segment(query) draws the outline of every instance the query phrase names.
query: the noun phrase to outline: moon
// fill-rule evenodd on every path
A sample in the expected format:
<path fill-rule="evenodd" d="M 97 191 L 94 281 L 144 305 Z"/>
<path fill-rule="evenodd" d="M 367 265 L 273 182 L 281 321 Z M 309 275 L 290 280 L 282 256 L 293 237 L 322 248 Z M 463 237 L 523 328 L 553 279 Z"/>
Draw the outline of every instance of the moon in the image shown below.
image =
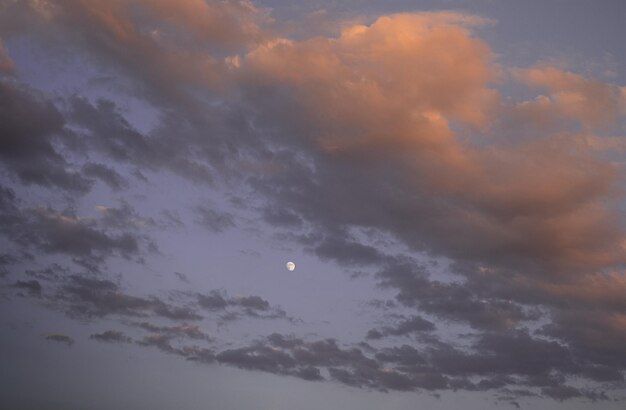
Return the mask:
<path fill-rule="evenodd" d="M 286 269 L 289 271 L 294 271 L 296 267 L 295 263 L 291 261 L 290 261 L 286 263 Z"/>

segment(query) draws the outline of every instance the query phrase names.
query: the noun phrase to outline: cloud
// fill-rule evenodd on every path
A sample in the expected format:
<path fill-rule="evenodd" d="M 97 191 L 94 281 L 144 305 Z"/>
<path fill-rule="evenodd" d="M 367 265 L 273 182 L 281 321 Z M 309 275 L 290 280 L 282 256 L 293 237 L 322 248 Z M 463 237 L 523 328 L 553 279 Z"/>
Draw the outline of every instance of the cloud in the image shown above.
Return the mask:
<path fill-rule="evenodd" d="M 6 48 L 3 43 L 0 37 L 0 74 L 11 74 L 14 72 L 15 66 L 13 62 L 9 56 Z"/>
<path fill-rule="evenodd" d="M 54 141 L 62 131 L 64 126 L 64 117 L 51 102 L 36 92 L 20 86 L 7 80 L 0 80 L 0 102 L 4 108 L 0 114 L 0 132 L 3 136 L 0 146 L 0 161 L 3 167 L 15 175 L 25 184 L 33 184 L 46 187 L 57 187 L 71 192 L 84 193 L 90 189 L 90 182 L 79 174 L 54 145 Z"/>
<path fill-rule="evenodd" d="M 218 354 L 216 358 L 219 362 L 242 368 L 253 370 L 260 370 L 280 374 L 288 373 L 295 365 L 294 360 L 288 355 L 280 351 L 276 351 L 266 346 L 257 346 L 253 347 L 226 350 Z"/>
<path fill-rule="evenodd" d="M 106 184 L 112 189 L 117 191 L 127 187 L 128 185 L 124 178 L 118 173 L 113 169 L 102 164 L 96 163 L 90 163 L 83 166 L 83 173 L 87 176 L 97 178 Z"/>
<path fill-rule="evenodd" d="M 380 339 L 389 336 L 405 336 L 419 332 L 426 332 L 435 330 L 435 325 L 431 322 L 419 316 L 414 316 L 400 322 L 395 326 L 385 326 L 379 329 L 371 329 L 367 334 L 366 339 Z"/>
<path fill-rule="evenodd" d="M 37 280 L 29 280 L 25 281 L 19 280 L 12 286 L 18 289 L 23 289 L 29 292 L 30 295 L 38 297 L 41 296 L 42 290 L 41 283 Z"/>
<path fill-rule="evenodd" d="M 97 271 L 99 267 L 108 257 L 119 256 L 129 259 L 146 251 L 155 251 L 155 245 L 147 236 L 136 234 L 137 224 L 121 224 L 120 218 L 129 218 L 135 215 L 129 207 L 119 209 L 109 208 L 102 219 L 84 218 L 77 215 L 73 209 L 67 209 L 61 212 L 51 208 L 30 208 L 20 207 L 21 203 L 11 188 L 1 188 L 0 197 L 0 207 L 3 211 L 3 216 L 0 220 L 0 232 L 23 251 L 30 250 L 52 255 L 57 254 L 68 256 L 77 264 L 93 271 Z"/>
<path fill-rule="evenodd" d="M 21 245 L 35 248 L 49 254 L 59 253 L 81 258 L 97 260 L 113 254 L 117 254 L 128 257 L 139 252 L 139 240 L 135 235 L 126 232 L 119 235 L 111 235 L 99 230 L 92 221 L 86 220 L 69 213 L 65 214 L 49 209 L 39 209 L 14 210 L 8 223 L 1 227 L 4 234 L 15 242 Z"/>
<path fill-rule="evenodd" d="M 186 275 L 182 273 L 178 272 L 174 272 L 174 275 L 182 282 L 186 283 L 190 283 Z"/>
<path fill-rule="evenodd" d="M 172 354 L 184 357 L 185 359 L 204 363 L 211 363 L 216 359 L 212 351 L 212 350 L 195 346 L 191 346 L 173 347 L 171 344 L 172 335 L 168 335 L 157 333 L 146 336 L 142 339 L 136 342 L 138 344 L 142 346 L 152 346 L 166 353 Z"/>
<path fill-rule="evenodd" d="M 279 208 L 267 207 L 262 211 L 263 218 L 267 223 L 273 226 L 288 227 L 298 226 L 302 225 L 302 219 L 296 214 L 284 208 Z"/>
<path fill-rule="evenodd" d="M 141 328 L 154 333 L 162 334 L 174 337 L 184 337 L 192 339 L 204 340 L 211 341 L 212 339 L 208 335 L 201 331 L 200 327 L 195 324 L 184 323 L 180 325 L 172 326 L 158 326 L 148 322 L 142 322 L 137 324 Z"/>
<path fill-rule="evenodd" d="M 266 300 L 256 295 L 232 297 L 228 296 L 226 292 L 214 290 L 206 294 L 197 294 L 196 296 L 199 306 L 207 310 L 217 312 L 215 311 L 225 312 L 221 319 L 227 321 L 239 319 L 242 316 L 253 318 L 270 319 L 286 319 L 290 321 L 296 320 L 287 315 L 285 311 L 279 307 L 273 306 Z"/>
<path fill-rule="evenodd" d="M 194 209 L 198 217 L 197 222 L 206 229 L 212 232 L 219 233 L 231 228 L 235 227 L 234 216 L 227 212 L 222 212 L 203 206 L 199 206 Z"/>
<path fill-rule="evenodd" d="M 119 331 L 112 330 L 108 330 L 101 333 L 96 333 L 91 335 L 90 338 L 91 339 L 103 342 L 124 343 L 128 343 L 132 342 L 132 339 L 124 334 L 123 332 Z"/>
<path fill-rule="evenodd" d="M 440 390 L 499 391 L 508 402 L 521 397 L 540 395 L 561 400 L 582 397 L 595 401 L 608 399 L 605 393 L 589 387 L 577 389 L 567 384 L 568 376 L 560 372 L 565 370 L 570 376 L 580 374 L 580 364 L 568 348 L 553 341 L 533 338 L 525 331 L 503 333 L 488 333 L 477 337 L 469 349 L 458 349 L 436 338 L 428 337 L 420 339 L 421 348 L 405 345 L 377 349 L 369 347 L 366 352 L 356 347 L 342 347 L 333 339 L 306 341 L 291 335 L 272 334 L 247 346 L 223 351 L 215 355 L 218 362 L 247 369 L 298 377 L 308 380 L 325 380 L 323 374 L 328 374 L 332 380 L 354 387 L 387 391 Z"/>
<path fill-rule="evenodd" d="M 220 86 L 219 75 L 226 66 L 225 59 L 206 54 L 207 49 L 216 54 L 226 54 L 235 53 L 249 44 L 259 41 L 265 35 L 258 25 L 266 19 L 266 13 L 248 1 L 230 2 L 192 0 L 181 4 L 171 1 L 140 0 L 82 1 L 76 2 L 43 2 L 9 3 L 5 7 L 0 25 L 4 27 L 0 34 L 6 35 L 25 30 L 55 38 L 55 43 L 77 45 L 99 62 L 127 74 L 135 81 L 145 85 L 138 88 L 153 99 L 166 104 L 189 104 L 189 95 L 183 90 L 191 88 Z M 198 42 L 206 47 L 196 48 Z"/>
<path fill-rule="evenodd" d="M 518 108 L 525 110 L 531 110 L 537 105 L 541 106 L 537 113 L 548 111 L 547 114 L 576 121 L 586 127 L 610 129 L 626 112 L 626 96 L 620 87 L 584 77 L 578 74 L 552 66 L 537 66 L 532 68 L 514 70 L 513 74 L 515 78 L 531 86 L 548 91 L 550 95 L 539 98 L 532 102 L 526 102 Z"/>
<path fill-rule="evenodd" d="M 383 366 L 375 360 L 368 357 L 358 348 L 341 348 L 334 339 L 328 339 L 309 342 L 290 336 L 272 334 L 264 340 L 260 340 L 247 347 L 226 350 L 216 355 L 218 362 L 252 370 L 256 370 L 285 375 L 290 375 L 308 380 L 324 380 L 320 370 L 324 368 L 332 379 L 351 386 L 381 390 L 412 390 L 419 387 L 429 389 L 444 388 L 445 384 L 437 383 L 435 379 L 446 380 L 430 371 L 423 371 L 418 375 L 412 375 Z"/>
<path fill-rule="evenodd" d="M 175 306 L 167 303 L 156 297 L 152 296 L 147 298 L 130 295 L 122 291 L 117 284 L 108 280 L 93 279 L 88 277 L 77 275 L 73 275 L 68 278 L 67 282 L 62 288 L 57 296 L 55 301 L 61 305 L 70 315 L 85 318 L 99 318 L 114 315 L 137 317 L 153 315 L 173 320 L 179 320 L 183 321 L 198 320 L 203 318 L 188 306 Z"/>
<path fill-rule="evenodd" d="M 568 386 L 569 378 L 582 377 L 586 384 L 623 381 L 626 311 L 622 270 L 626 257 L 620 187 L 622 169 L 590 147 L 585 134 L 618 126 L 624 115 L 624 89 L 548 65 L 503 71 L 493 60 L 494 54 L 472 29 L 486 21 L 460 13 L 406 13 L 380 17 L 368 24 L 343 24 L 337 35 L 298 39 L 286 38 L 264 26 L 265 11 L 244 2 L 99 1 L 71 3 L 13 2 L 0 19 L 3 36 L 37 27 L 31 35 L 70 35 L 77 41 L 99 67 L 111 67 L 160 113 L 151 132 L 140 132 L 112 100 L 70 96 L 62 112 L 38 93 L 7 80 L 0 83 L 0 96 L 7 106 L 4 134 L 10 136 L 0 148 L 3 167 L 21 183 L 85 194 L 93 182 L 73 170 L 77 168 L 115 188 L 124 186 L 115 164 L 133 165 L 137 173 L 166 170 L 200 183 L 241 183 L 256 194 L 254 208 L 268 224 L 299 230 L 281 237 L 292 239 L 318 257 L 347 267 L 372 270 L 380 286 L 395 293 L 397 306 L 409 310 L 413 319 L 371 330 L 369 339 L 412 334 L 411 344 L 369 350 L 346 347 L 334 339 L 312 341 L 278 335 L 216 354 L 217 362 L 311 380 L 330 379 L 353 386 L 383 390 L 446 389 L 527 391 L 561 400 L 575 397 L 602 398 L 601 394 Z M 138 255 L 142 238 L 122 227 L 145 223 L 129 205 L 102 209 L 99 223 L 49 208 L 21 209 L 12 189 L 0 189 L 0 231 L 19 245 L 44 253 L 68 255 L 91 267 L 104 257 Z M 72 275 L 61 287 L 59 300 L 69 312 L 82 317 L 155 316 L 185 322 L 200 319 L 195 306 L 227 317 L 285 317 L 285 313 L 258 296 L 230 297 L 224 293 L 193 294 L 187 306 L 175 306 L 155 297 L 131 296 L 110 280 Z M 177 335 L 186 332 L 174 326 L 150 325 L 152 333 L 137 343 L 190 359 L 213 361 L 212 351 L 175 345 Z M 235 215 L 204 206 L 194 209 L 199 222 L 214 233 L 235 227 Z M 82 142 L 72 149 L 103 155 L 113 166 L 92 161 L 73 165 L 55 143 L 63 139 Z M 514 84 L 547 94 L 512 103 L 494 84 L 510 80 L 502 72 L 513 72 Z M 448 322 L 470 326 L 464 348 L 438 337 Z M 405 255 L 389 253 L 357 233 L 366 230 L 388 236 Z M 424 257 L 446 260 L 453 280 L 443 280 L 420 260 Z M 418 315 L 425 313 L 443 323 L 434 329 Z"/>
<path fill-rule="evenodd" d="M 62 343 L 64 343 L 70 346 L 74 344 L 74 340 L 70 337 L 66 335 L 58 333 L 50 333 L 45 336 L 45 339 L 51 341 Z"/>

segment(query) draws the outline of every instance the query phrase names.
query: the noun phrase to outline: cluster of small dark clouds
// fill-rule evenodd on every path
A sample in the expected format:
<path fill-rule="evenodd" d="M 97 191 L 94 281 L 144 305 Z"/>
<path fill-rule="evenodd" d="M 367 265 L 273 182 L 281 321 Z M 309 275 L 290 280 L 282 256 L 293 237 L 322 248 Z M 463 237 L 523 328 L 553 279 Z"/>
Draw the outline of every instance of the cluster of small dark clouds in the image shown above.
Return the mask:
<path fill-rule="evenodd" d="M 567 365 L 572 373 L 600 380 L 607 380 L 598 372 L 575 364 L 568 349 L 555 342 L 535 340 L 525 331 L 513 331 L 498 334 L 490 333 L 479 336 L 472 343 L 476 353 L 469 354 L 465 351 L 427 335 L 417 337 L 418 346 L 404 344 L 391 347 L 375 348 L 364 342 L 357 346 L 342 346 L 334 339 L 307 341 L 294 336 L 274 333 L 247 346 L 223 350 L 217 353 L 212 349 L 195 345 L 173 344 L 174 340 L 212 340 L 195 326 L 186 324 L 177 326 L 158 326 L 145 322 L 134 324 L 150 333 L 133 342 L 140 346 L 151 347 L 192 360 L 209 364 L 216 363 L 280 375 L 288 375 L 310 381 L 330 380 L 354 387 L 386 391 L 411 391 L 418 390 L 435 392 L 447 389 L 477 391 L 493 390 L 498 392 L 500 399 L 509 401 L 516 397 L 544 395 L 559 400 L 582 397 L 595 401 L 609 399 L 604 391 L 590 388 L 578 388 L 564 384 L 565 378 L 555 370 Z M 119 331 L 110 330 L 90 335 L 93 340 L 110 343 L 132 343 L 133 339 Z M 57 334 L 46 339 L 72 344 L 73 340 L 68 336 Z M 506 386 L 525 386 L 515 391 Z"/>
<path fill-rule="evenodd" d="M 26 276 L 33 276 L 38 279 L 17 280 L 11 286 L 23 296 L 41 298 L 49 305 L 74 318 L 92 320 L 108 317 L 129 318 L 156 318 L 174 321 L 199 321 L 206 317 L 202 313 L 207 313 L 221 324 L 245 318 L 258 319 L 278 319 L 296 322 L 282 308 L 272 305 L 260 296 L 230 296 L 224 291 L 213 290 L 206 293 L 188 292 L 179 293 L 177 298 L 164 299 L 156 296 L 137 296 L 128 293 L 116 283 L 110 280 L 96 278 L 91 275 L 68 274 L 58 269 L 49 268 L 41 271 L 25 271 Z M 172 331 L 187 331 L 189 336 L 198 328 L 186 323 L 179 328 L 153 328 L 163 334 Z M 140 327 L 150 330 L 147 323 L 142 323 Z"/>
<path fill-rule="evenodd" d="M 114 229 L 118 232 L 107 232 L 116 227 L 108 220 L 98 221 L 77 216 L 71 208 L 60 212 L 50 208 L 41 208 L 20 207 L 19 200 L 12 189 L 0 186 L 0 233 L 24 250 L 35 251 L 47 254 L 61 254 L 72 258 L 77 264 L 97 271 L 97 266 L 108 257 L 116 255 L 129 259 L 134 256 L 138 256 L 142 251 L 155 251 L 154 244 L 147 238 L 133 231 Z"/>
<path fill-rule="evenodd" d="M 149 133 L 140 133 L 111 100 L 92 101 L 79 95 L 64 96 L 61 104 L 17 81 L 9 54 L 0 42 L 0 161 L 12 186 L 36 186 L 73 195 L 86 194 L 99 180 L 112 190 L 126 190 L 146 172 L 165 170 L 198 183 L 243 182 L 260 198 L 259 216 L 270 225 L 299 232 L 284 234 L 320 258 L 345 266 L 372 270 L 381 287 L 395 291 L 397 304 L 415 312 L 397 323 L 373 328 L 364 336 L 371 344 L 410 339 L 411 346 L 342 348 L 336 340 L 310 341 L 274 334 L 248 346 L 216 353 L 196 347 L 174 347 L 171 340 L 200 330 L 192 325 L 164 326 L 140 322 L 139 327 L 152 333 L 136 342 L 187 358 L 315 380 L 332 379 L 348 385 L 385 390 L 498 389 L 505 398 L 541 394 L 560 400 L 581 396 L 594 400 L 608 398 L 602 392 L 567 385 L 572 376 L 613 387 L 622 383 L 626 366 L 625 285 L 620 269 L 625 262 L 622 220 L 608 204 L 616 197 L 617 171 L 577 136 L 601 124 L 609 128 L 623 116 L 625 90 L 549 66 L 515 71 L 515 80 L 548 95 L 531 101 L 505 104 L 488 84 L 497 77 L 488 46 L 473 36 L 470 29 L 482 20 L 452 12 L 384 16 L 368 26 L 353 26 L 335 38 L 318 37 L 297 42 L 274 38 L 263 30 L 264 14 L 253 6 L 242 8 L 222 2 L 203 2 L 204 14 L 158 2 L 138 2 L 148 13 L 138 19 L 126 3 L 98 1 L 70 7 L 60 4 L 50 12 L 29 2 L 10 4 L 0 20 L 0 35 L 8 36 L 32 26 L 45 32 L 47 23 L 82 40 L 74 44 L 136 86 L 136 95 L 161 111 L 159 121 Z M 25 252 L 65 255 L 87 270 L 98 272 L 106 258 L 114 256 L 139 260 L 157 247 L 133 221 L 159 224 L 142 218 L 129 204 L 101 210 L 100 220 L 81 219 L 74 211 L 21 206 L 15 188 L 0 188 L 0 232 Z M 225 321 L 243 317 L 293 320 L 259 296 L 231 297 L 220 291 L 187 295 L 186 306 L 174 305 L 157 297 L 127 295 L 114 281 L 56 271 L 61 283 L 48 291 L 42 271 L 33 279 L 16 279 L 11 286 L 26 296 L 44 298 L 74 317 L 151 317 L 188 322 L 202 319 L 200 309 L 217 314 Z M 350 233 L 353 226 L 387 233 L 413 251 L 449 258 L 456 282 L 434 280 L 427 266 L 410 256 L 387 253 Z M 462 350 L 435 336 L 438 326 L 418 314 L 427 314 L 439 321 L 467 325 L 473 331 L 470 348 Z M 216 234 L 236 226 L 235 215 L 204 206 L 194 208 L 198 223 Z M 487 134 L 489 146 L 461 142 L 452 129 Z M 154 23 L 188 35 L 162 40 L 148 35 Z M 131 342 L 123 333 L 112 331 L 94 335 L 93 340 Z M 15 253 L 0 256 L 3 272 L 28 255 Z M 186 41 L 209 41 L 214 55 L 201 54 Z M 407 32 L 412 48 L 389 40 Z M 222 104 L 212 104 L 188 89 L 202 90 Z M 182 223 L 175 214 L 166 218 L 173 226 Z M 132 167 L 135 175 L 121 173 L 120 167 Z M 217 57 L 232 52 L 237 58 Z M 75 164 L 75 157 L 91 158 Z"/>

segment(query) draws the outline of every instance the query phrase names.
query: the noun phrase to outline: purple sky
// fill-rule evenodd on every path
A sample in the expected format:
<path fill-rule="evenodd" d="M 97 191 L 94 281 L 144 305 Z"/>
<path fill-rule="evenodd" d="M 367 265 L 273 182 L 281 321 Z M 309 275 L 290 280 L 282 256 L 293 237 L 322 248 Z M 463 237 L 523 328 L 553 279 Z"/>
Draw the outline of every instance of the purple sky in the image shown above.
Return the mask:
<path fill-rule="evenodd" d="M 32 409 L 391 409 L 623 409 L 626 396 L 626 229 L 623 198 L 626 143 L 626 3 L 619 1 L 347 1 L 79 0 L 0 0 L 0 407 Z M 284 268 L 288 260 L 297 263 L 293 273 Z"/>

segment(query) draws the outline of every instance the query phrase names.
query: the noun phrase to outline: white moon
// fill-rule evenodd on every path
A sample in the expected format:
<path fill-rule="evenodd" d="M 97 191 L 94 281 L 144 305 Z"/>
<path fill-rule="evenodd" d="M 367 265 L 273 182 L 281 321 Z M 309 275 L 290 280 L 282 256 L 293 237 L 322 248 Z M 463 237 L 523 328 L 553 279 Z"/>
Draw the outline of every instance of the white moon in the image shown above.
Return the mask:
<path fill-rule="evenodd" d="M 290 261 L 286 263 L 286 269 L 289 271 L 294 271 L 296 267 L 295 263 Z"/>

